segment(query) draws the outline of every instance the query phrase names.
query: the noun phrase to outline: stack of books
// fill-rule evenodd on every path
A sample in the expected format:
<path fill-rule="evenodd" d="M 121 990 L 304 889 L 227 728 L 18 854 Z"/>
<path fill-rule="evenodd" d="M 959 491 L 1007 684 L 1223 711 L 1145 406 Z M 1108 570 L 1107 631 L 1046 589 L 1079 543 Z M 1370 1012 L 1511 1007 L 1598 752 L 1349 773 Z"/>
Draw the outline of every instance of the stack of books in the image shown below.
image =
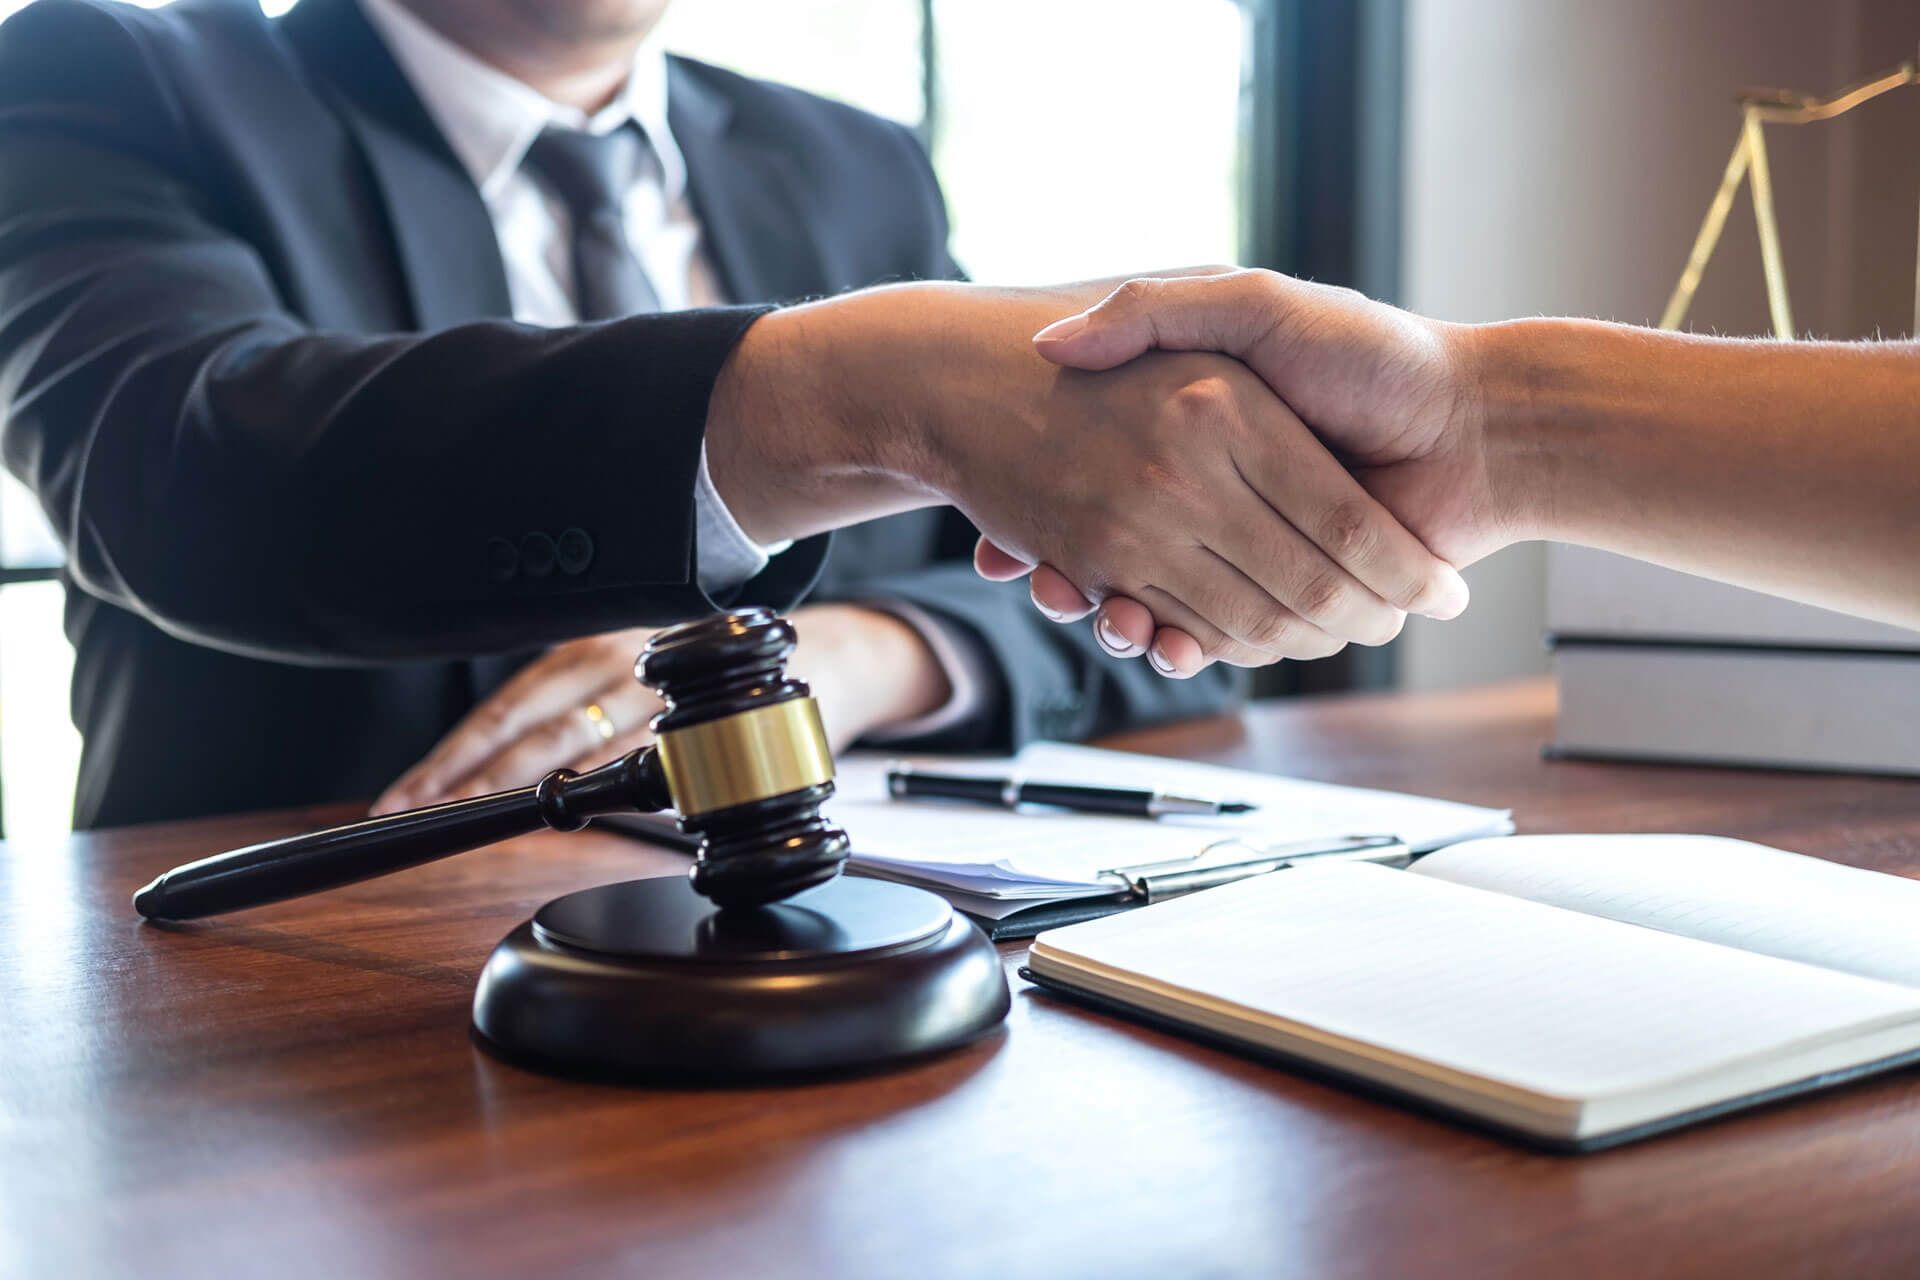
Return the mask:
<path fill-rule="evenodd" d="M 1549 552 L 1548 628 L 1560 703 L 1553 751 L 1566 756 L 1920 774 L 1920 633 L 1778 599 L 1586 548 L 1555 546 Z"/>

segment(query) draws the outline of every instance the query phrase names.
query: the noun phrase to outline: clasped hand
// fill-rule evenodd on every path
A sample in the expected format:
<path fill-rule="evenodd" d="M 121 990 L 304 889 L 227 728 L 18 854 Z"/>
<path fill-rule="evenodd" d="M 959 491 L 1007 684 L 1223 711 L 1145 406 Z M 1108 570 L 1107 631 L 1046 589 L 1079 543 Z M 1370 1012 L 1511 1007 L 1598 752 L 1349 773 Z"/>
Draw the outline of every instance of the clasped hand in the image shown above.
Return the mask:
<path fill-rule="evenodd" d="M 558 766 L 582 772 L 653 741 L 651 722 L 663 705 L 657 693 L 634 679 L 634 660 L 653 632 L 638 628 L 582 638 L 556 646 L 523 667 L 476 707 L 375 802 L 373 813 L 382 814 L 527 785 Z M 944 703 L 950 693 L 941 665 L 912 628 L 892 615 L 857 605 L 830 604 L 803 607 L 792 614 L 799 640 L 788 671 L 809 683 L 817 696 L 833 748 L 839 752 L 865 733 L 926 714 Z"/>
<path fill-rule="evenodd" d="M 1196 409 L 1194 452 L 1224 445 L 1238 481 L 1220 490 L 1222 523 L 1239 526 L 1204 543 L 1216 560 L 1173 588 L 1125 589 L 1068 561 L 1041 562 L 983 536 L 975 565 L 985 577 L 1008 581 L 1031 573 L 1034 605 L 1055 621 L 1075 621 L 1098 607 L 1097 635 L 1117 657 L 1147 656 L 1162 673 L 1184 677 L 1217 660 L 1244 665 L 1279 658 L 1323 657 L 1345 642 L 1379 643 L 1396 633 L 1403 610 L 1449 619 L 1466 607 L 1466 589 L 1455 570 L 1524 535 L 1504 501 L 1478 419 L 1469 329 L 1424 320 L 1353 294 L 1260 270 L 1129 280 L 1094 306 L 1041 329 L 1033 344 L 1046 359 L 1072 371 L 1121 371 L 1157 352 L 1218 351 L 1240 362 L 1235 373 L 1216 372 L 1221 403 L 1184 393 Z M 1263 589 L 1279 608 L 1243 614 L 1251 584 Z M 1269 510 L 1244 512 L 1244 489 L 1252 489 Z"/>

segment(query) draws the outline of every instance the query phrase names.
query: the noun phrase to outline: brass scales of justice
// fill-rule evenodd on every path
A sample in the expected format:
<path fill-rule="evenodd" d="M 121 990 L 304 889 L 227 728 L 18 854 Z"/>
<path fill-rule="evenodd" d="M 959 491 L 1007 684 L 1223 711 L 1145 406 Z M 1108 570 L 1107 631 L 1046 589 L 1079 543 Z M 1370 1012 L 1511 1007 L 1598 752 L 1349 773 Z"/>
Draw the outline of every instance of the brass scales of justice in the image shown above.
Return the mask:
<path fill-rule="evenodd" d="M 1772 330 L 1776 339 L 1791 340 L 1796 336 L 1786 280 L 1764 130 L 1764 125 L 1804 125 L 1836 118 L 1896 88 L 1920 84 L 1920 64 L 1910 60 L 1867 80 L 1824 97 L 1783 90 L 1748 90 L 1736 96 L 1743 116 L 1737 140 L 1680 276 L 1662 314 L 1658 328 L 1677 331 L 1684 322 L 1743 181 L 1750 182 Z M 1920 237 L 1916 236 L 1915 299 L 1912 334 L 1920 337 Z"/>

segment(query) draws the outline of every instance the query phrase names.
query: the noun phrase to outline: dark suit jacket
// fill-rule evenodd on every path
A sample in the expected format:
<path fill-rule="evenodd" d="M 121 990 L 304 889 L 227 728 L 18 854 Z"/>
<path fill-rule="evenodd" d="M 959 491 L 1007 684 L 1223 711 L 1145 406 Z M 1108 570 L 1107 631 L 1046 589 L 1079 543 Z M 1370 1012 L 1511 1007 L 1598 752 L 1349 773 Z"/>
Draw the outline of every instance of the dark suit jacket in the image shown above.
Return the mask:
<path fill-rule="evenodd" d="M 372 795 L 421 754 L 535 646 L 617 627 L 680 620 L 715 608 L 694 580 L 692 493 L 709 391 L 733 344 L 763 308 L 735 306 L 547 330 L 515 325 L 492 227 L 478 193 L 352 0 L 307 0 L 276 22 L 249 0 L 189 0 L 153 13 L 97 0 L 41 0 L 0 29 L 0 399 L 6 464 L 36 490 L 68 552 L 68 630 L 77 652 L 72 710 L 86 742 L 75 821 L 98 825 Z M 711 254 L 732 298 L 773 303 L 895 278 L 953 276 L 942 200 L 920 145 L 901 127 L 799 92 L 676 59 L 669 108 Z M 737 597 L 790 608 L 818 575 L 829 595 L 907 599 L 977 637 L 1002 675 L 992 714 L 945 747 L 1007 747 L 1033 734 L 1068 736 L 1218 707 L 1232 695 L 1224 675 L 1180 686 L 1100 656 L 1084 633 L 1035 618 L 1019 589 L 981 583 L 966 564 L 973 531 L 953 512 L 919 512 L 795 547 Z"/>

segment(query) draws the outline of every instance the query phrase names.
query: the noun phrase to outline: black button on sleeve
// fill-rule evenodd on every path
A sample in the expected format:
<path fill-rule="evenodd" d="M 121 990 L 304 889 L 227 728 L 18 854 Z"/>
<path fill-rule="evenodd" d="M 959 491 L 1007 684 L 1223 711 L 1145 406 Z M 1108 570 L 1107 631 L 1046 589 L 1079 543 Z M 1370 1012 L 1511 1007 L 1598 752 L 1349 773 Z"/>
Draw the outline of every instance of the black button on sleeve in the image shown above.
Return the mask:
<path fill-rule="evenodd" d="M 504 538 L 496 537 L 488 539 L 486 546 L 487 575 L 490 582 L 505 583 L 510 581 L 517 575 L 519 568 L 519 557 L 513 544 Z"/>
<path fill-rule="evenodd" d="M 557 542 L 557 558 L 559 570 L 567 576 L 578 576 L 591 565 L 595 550 L 591 537 L 584 530 L 577 528 L 567 528 L 560 536 Z"/>
<path fill-rule="evenodd" d="M 519 548 L 519 557 L 522 570 L 531 578 L 543 578 L 549 576 L 555 569 L 558 556 L 557 548 L 553 538 L 544 533 L 535 531 L 522 537 Z"/>

